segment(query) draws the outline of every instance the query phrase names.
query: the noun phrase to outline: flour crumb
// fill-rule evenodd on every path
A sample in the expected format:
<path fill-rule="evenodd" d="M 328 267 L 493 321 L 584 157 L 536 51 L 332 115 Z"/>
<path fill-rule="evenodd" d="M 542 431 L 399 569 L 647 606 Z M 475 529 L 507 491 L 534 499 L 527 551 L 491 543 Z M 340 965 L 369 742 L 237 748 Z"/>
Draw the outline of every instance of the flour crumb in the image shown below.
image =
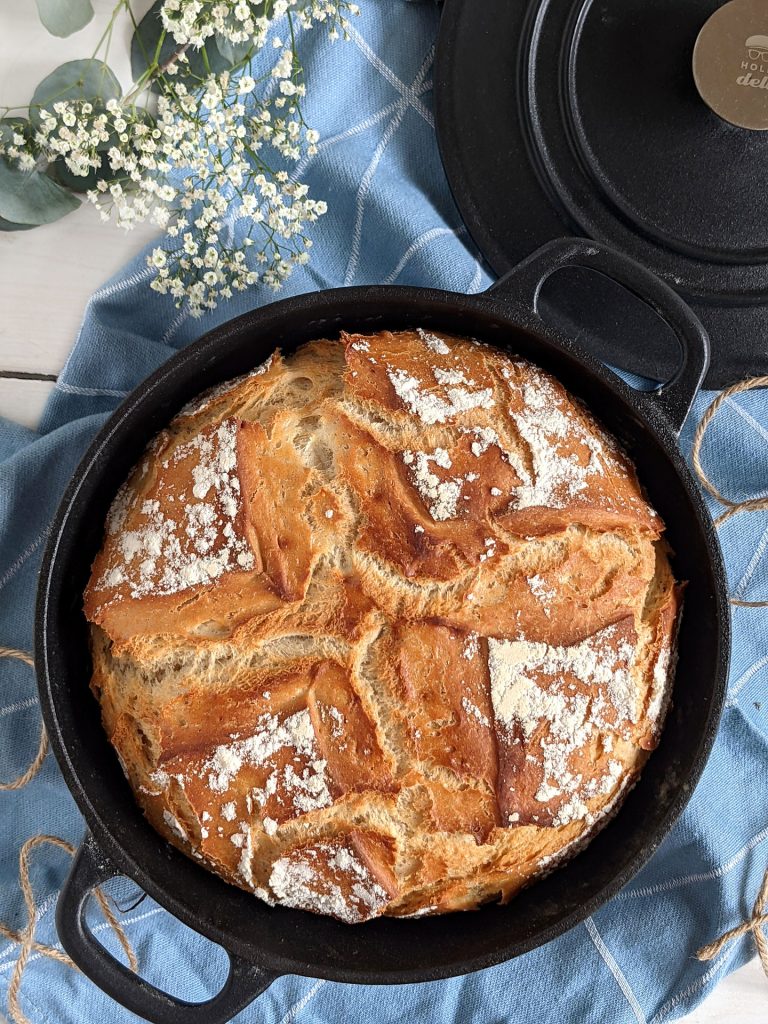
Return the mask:
<path fill-rule="evenodd" d="M 489 409 L 495 404 L 491 387 L 473 392 L 461 386 L 449 387 L 445 389 L 446 399 L 435 394 L 418 380 L 401 369 L 390 370 L 386 373 L 397 395 L 410 411 L 426 424 L 445 423 L 457 415 L 476 408 Z"/>
<path fill-rule="evenodd" d="M 417 333 L 428 349 L 437 354 L 446 355 L 450 352 L 449 346 L 441 339 L 436 335 L 426 331 L 421 328 L 417 328 Z"/>

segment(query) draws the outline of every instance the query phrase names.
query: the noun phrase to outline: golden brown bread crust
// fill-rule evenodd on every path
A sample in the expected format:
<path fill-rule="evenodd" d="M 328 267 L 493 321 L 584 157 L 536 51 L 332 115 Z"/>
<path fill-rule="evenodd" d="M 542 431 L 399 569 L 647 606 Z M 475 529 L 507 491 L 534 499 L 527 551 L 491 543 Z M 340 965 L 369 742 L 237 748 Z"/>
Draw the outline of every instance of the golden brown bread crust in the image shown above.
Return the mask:
<path fill-rule="evenodd" d="M 472 908 L 492 898 L 506 899 L 589 838 L 638 776 L 666 710 L 682 592 L 670 572 L 659 518 L 646 502 L 630 462 L 586 410 L 544 371 L 475 342 L 418 330 L 311 343 L 193 401 L 151 445 L 113 505 L 84 601 L 92 625 L 93 689 L 101 703 L 104 725 L 148 820 L 171 842 L 227 879 L 265 899 L 358 922 L 380 914 L 400 916 Z"/>

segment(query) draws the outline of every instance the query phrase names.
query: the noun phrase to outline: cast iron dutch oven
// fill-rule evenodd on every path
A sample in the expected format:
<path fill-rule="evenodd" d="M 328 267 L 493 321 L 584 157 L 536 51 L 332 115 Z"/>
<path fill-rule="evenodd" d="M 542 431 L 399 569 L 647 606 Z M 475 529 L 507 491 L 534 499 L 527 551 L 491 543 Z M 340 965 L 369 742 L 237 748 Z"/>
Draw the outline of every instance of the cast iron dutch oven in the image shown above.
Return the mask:
<path fill-rule="evenodd" d="M 158 1024 L 221 1024 L 243 1008 L 279 976 L 288 973 L 347 982 L 387 984 L 437 980 L 468 973 L 511 959 L 550 940 L 580 922 L 616 893 L 647 861 L 685 805 L 703 769 L 715 735 L 725 691 L 729 654 L 729 617 L 721 554 L 704 502 L 678 448 L 677 437 L 708 365 L 708 338 L 703 328 L 679 296 L 638 264 L 599 244 L 564 238 L 546 245 L 479 297 L 405 287 L 358 287 L 301 295 L 252 311 L 219 327 L 172 358 L 128 397 L 99 433 L 73 477 L 56 516 L 40 575 L 36 628 L 36 653 L 41 707 L 55 755 L 89 828 L 58 901 L 57 926 L 62 945 L 88 977 L 125 1007 Z M 380 919 L 354 927 L 298 910 L 271 907 L 206 871 L 165 842 L 143 819 L 100 724 L 98 705 L 89 692 L 90 663 L 82 596 L 110 502 L 144 447 L 182 405 L 205 388 L 250 370 L 280 345 L 286 352 L 313 338 L 337 336 L 340 330 L 369 332 L 420 326 L 473 337 L 527 358 L 550 371 L 587 404 L 628 450 L 651 501 L 665 519 L 677 577 L 688 581 L 672 706 L 658 748 L 617 816 L 580 855 L 503 906 L 488 905 L 475 912 L 412 920 Z M 593 358 L 583 346 L 546 325 L 538 312 L 541 286 L 554 272 L 567 267 L 587 268 L 618 281 L 661 315 L 680 343 L 680 366 L 675 378 L 654 393 L 635 392 Z M 83 909 L 95 886 L 116 875 L 126 874 L 173 915 L 226 950 L 231 966 L 224 988 L 208 1002 L 189 1004 L 156 989 L 115 960 L 86 928 Z"/>

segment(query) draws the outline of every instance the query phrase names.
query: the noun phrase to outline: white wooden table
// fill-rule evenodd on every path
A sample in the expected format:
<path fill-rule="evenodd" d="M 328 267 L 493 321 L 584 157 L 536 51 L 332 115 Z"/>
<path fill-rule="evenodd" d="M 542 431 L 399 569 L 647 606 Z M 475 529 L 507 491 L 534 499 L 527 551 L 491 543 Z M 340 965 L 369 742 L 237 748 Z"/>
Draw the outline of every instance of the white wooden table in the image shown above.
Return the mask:
<path fill-rule="evenodd" d="M 126 235 L 109 225 L 102 225 L 92 208 L 85 206 L 57 223 L 25 232 L 0 234 L 0 414 L 35 428 L 45 401 L 75 339 L 87 298 L 155 235 L 155 229 L 144 226 Z M 63 61 L 90 55 L 103 28 L 105 12 L 112 10 L 112 0 L 94 0 L 96 19 L 81 32 L 65 40 L 54 39 L 38 24 L 35 3 L 0 0 L 0 104 L 15 104 L 27 101 L 38 81 Z M 768 983 L 755 960 L 721 984 L 712 997 L 687 1019 L 688 1024 L 762 1024 L 768 1019 Z M 114 33 L 109 63 L 124 85 L 129 82 L 128 33 Z M 151 4 L 151 0 L 133 0 L 133 9 L 140 17 Z"/>

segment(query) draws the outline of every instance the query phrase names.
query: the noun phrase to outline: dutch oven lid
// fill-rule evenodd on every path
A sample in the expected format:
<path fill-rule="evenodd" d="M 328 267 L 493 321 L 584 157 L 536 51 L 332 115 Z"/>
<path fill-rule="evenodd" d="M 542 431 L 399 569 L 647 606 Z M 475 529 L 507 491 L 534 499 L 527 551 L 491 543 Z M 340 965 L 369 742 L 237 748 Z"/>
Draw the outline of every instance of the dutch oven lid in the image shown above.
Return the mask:
<path fill-rule="evenodd" d="M 570 232 L 601 240 L 630 255 L 661 276 L 690 303 L 711 335 L 712 358 L 707 385 L 722 386 L 746 375 L 768 372 L 768 0 L 675 0 L 483 0 L 446 0 L 442 17 L 436 79 L 437 124 L 442 156 L 459 209 L 479 249 L 499 275 L 546 241 Z M 565 283 L 556 296 L 558 315 L 577 330 L 585 327 L 605 341 L 599 354 L 624 368 L 663 380 L 674 370 L 673 350 L 650 318 L 593 276 Z"/>

